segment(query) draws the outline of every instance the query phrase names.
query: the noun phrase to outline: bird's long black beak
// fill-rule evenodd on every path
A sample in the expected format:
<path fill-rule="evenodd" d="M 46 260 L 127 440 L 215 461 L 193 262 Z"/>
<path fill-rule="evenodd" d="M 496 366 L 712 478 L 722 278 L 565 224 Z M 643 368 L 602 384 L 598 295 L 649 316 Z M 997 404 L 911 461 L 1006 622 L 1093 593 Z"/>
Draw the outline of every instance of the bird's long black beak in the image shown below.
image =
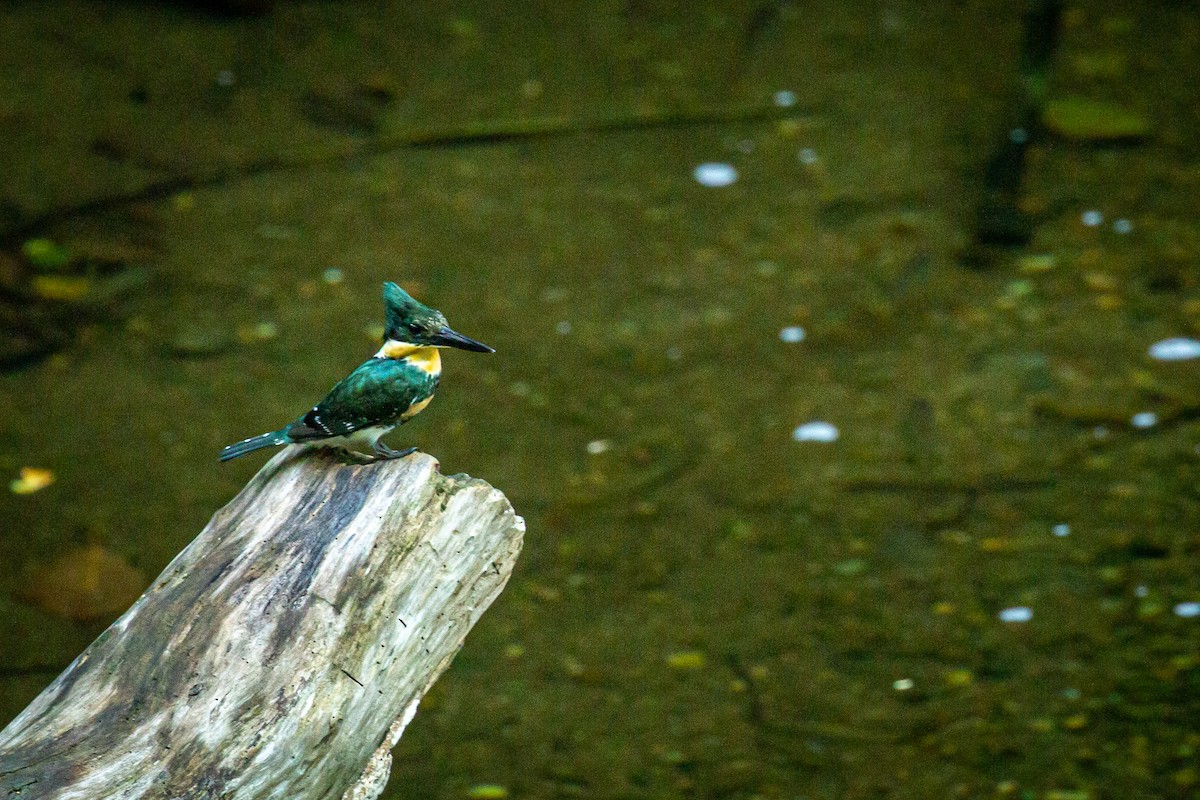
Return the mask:
<path fill-rule="evenodd" d="M 480 342 L 458 333 L 447 327 L 443 327 L 431 337 L 434 344 L 441 346 L 448 346 L 475 352 L 494 353 L 494 349 Z"/>

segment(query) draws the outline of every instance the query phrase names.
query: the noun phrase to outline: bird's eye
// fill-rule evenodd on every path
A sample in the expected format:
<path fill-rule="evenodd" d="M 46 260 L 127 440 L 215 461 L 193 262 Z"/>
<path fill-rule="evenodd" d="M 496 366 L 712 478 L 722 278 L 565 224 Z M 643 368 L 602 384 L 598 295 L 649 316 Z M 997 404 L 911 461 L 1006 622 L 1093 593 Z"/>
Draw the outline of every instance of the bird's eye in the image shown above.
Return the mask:
<path fill-rule="evenodd" d="M 416 323 L 408 323 L 406 327 L 408 331 L 414 335 L 420 333 L 422 329 L 420 325 Z"/>

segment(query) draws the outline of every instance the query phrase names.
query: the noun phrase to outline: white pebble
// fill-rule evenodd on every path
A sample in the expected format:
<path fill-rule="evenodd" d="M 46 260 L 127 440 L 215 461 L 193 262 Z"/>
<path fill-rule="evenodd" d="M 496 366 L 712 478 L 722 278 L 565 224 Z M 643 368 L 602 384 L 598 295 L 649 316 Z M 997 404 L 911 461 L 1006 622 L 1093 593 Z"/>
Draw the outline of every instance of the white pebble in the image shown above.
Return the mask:
<path fill-rule="evenodd" d="M 611 441 L 604 439 L 597 439 L 587 443 L 586 448 L 587 453 L 593 455 L 598 455 L 608 451 L 611 447 Z"/>
<path fill-rule="evenodd" d="M 1192 618 L 1200 616 L 1200 602 L 1192 601 L 1178 603 L 1173 608 L 1175 615 L 1184 618 Z"/>
<path fill-rule="evenodd" d="M 808 442 L 831 443 L 837 441 L 840 435 L 838 428 L 831 423 L 824 421 L 811 421 L 795 428 L 792 433 L 792 439 L 797 442 Z"/>
<path fill-rule="evenodd" d="M 1200 357 L 1200 340 L 1184 337 L 1172 337 L 1153 343 L 1148 349 L 1149 356 L 1153 359 L 1163 361 L 1178 361 L 1194 359 Z"/>
<path fill-rule="evenodd" d="M 1136 429 L 1143 430 L 1154 427 L 1158 422 L 1157 414 L 1153 412 L 1148 411 L 1146 412 L 1140 412 L 1133 415 L 1130 420 L 1130 424 Z"/>
<path fill-rule="evenodd" d="M 773 101 L 776 106 L 782 108 L 788 108 L 796 105 L 796 95 L 791 91 L 786 90 L 776 91 L 773 97 Z"/>
<path fill-rule="evenodd" d="M 1026 606 L 1017 606 L 1003 609 L 999 612 L 997 616 L 1000 621 L 1008 623 L 1024 623 L 1030 621 L 1033 616 L 1033 612 L 1031 608 Z"/>
<path fill-rule="evenodd" d="M 236 77 L 233 71 L 228 69 L 218 71 L 216 78 L 217 85 L 222 88 L 230 88 L 236 83 Z"/>
<path fill-rule="evenodd" d="M 914 680 L 910 678 L 902 678 L 894 681 L 892 685 L 894 690 L 901 692 L 912 690 L 914 688 L 915 684 Z"/>
<path fill-rule="evenodd" d="M 707 162 L 699 165 L 694 169 L 693 174 L 694 179 L 703 186 L 711 188 L 717 188 L 729 186 L 736 182 L 738 178 L 738 173 L 735 167 L 731 164 L 719 162 Z"/>
<path fill-rule="evenodd" d="M 344 279 L 344 274 L 342 270 L 335 267 L 330 267 L 322 272 L 322 278 L 325 283 L 330 285 L 334 285 L 342 283 Z"/>
<path fill-rule="evenodd" d="M 1052 533 L 1057 537 L 1065 537 L 1070 535 L 1070 526 L 1066 523 L 1060 523 L 1052 526 Z"/>
<path fill-rule="evenodd" d="M 814 149 L 805 147 L 798 152 L 798 158 L 801 164 L 808 166 L 815 164 L 819 159 L 818 155 Z"/>
<path fill-rule="evenodd" d="M 1112 224 L 1112 228 L 1115 233 L 1124 235 L 1131 233 L 1133 229 L 1133 225 L 1132 221 L 1126 218 L 1117 218 Z"/>
<path fill-rule="evenodd" d="M 780 340 L 786 343 L 799 343 L 805 340 L 806 336 L 806 332 L 804 328 L 800 326 L 789 326 L 782 329 L 779 333 Z"/>
<path fill-rule="evenodd" d="M 570 322 L 566 320 L 562 320 L 557 323 L 555 329 L 559 335 L 566 336 L 572 332 L 572 326 Z"/>
<path fill-rule="evenodd" d="M 1144 598 L 1148 596 L 1150 592 L 1148 587 L 1144 585 L 1137 585 L 1134 590 L 1134 595 L 1139 598 Z"/>
<path fill-rule="evenodd" d="M 1029 138 L 1029 135 L 1027 129 L 1021 127 L 1017 127 L 1009 130 L 1009 140 L 1015 144 L 1023 144 L 1027 142 Z"/>
<path fill-rule="evenodd" d="M 1089 227 L 1096 227 L 1103 223 L 1103 213 L 1097 210 L 1086 210 L 1081 215 L 1081 221 L 1084 226 Z"/>

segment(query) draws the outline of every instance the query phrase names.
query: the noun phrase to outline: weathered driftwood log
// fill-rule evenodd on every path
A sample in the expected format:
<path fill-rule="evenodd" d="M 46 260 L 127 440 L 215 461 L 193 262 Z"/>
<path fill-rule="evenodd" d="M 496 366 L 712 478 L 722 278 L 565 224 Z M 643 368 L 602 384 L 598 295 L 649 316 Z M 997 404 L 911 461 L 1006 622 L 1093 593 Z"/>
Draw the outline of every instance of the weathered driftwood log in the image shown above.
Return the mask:
<path fill-rule="evenodd" d="M 502 494 L 478 479 L 441 476 L 435 460 L 425 455 L 372 464 L 345 464 L 328 452 L 298 453 L 291 447 L 273 459 L 166 569 L 144 595 L 0 734 L 0 798 L 100 800 L 104 798 L 355 798 L 376 798 L 388 777 L 391 751 L 423 695 L 454 657 L 468 631 L 504 587 L 521 546 L 524 526 Z"/>

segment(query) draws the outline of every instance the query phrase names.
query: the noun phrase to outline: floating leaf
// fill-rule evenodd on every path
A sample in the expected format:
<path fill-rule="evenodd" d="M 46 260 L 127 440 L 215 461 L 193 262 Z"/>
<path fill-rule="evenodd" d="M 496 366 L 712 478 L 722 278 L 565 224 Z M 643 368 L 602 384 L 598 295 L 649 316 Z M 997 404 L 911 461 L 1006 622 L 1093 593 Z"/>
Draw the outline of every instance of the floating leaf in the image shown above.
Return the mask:
<path fill-rule="evenodd" d="M 31 494 L 47 487 L 55 482 L 55 474 L 49 469 L 30 467 L 21 467 L 18 479 L 11 480 L 9 486 L 11 493 L 22 495 Z"/>

